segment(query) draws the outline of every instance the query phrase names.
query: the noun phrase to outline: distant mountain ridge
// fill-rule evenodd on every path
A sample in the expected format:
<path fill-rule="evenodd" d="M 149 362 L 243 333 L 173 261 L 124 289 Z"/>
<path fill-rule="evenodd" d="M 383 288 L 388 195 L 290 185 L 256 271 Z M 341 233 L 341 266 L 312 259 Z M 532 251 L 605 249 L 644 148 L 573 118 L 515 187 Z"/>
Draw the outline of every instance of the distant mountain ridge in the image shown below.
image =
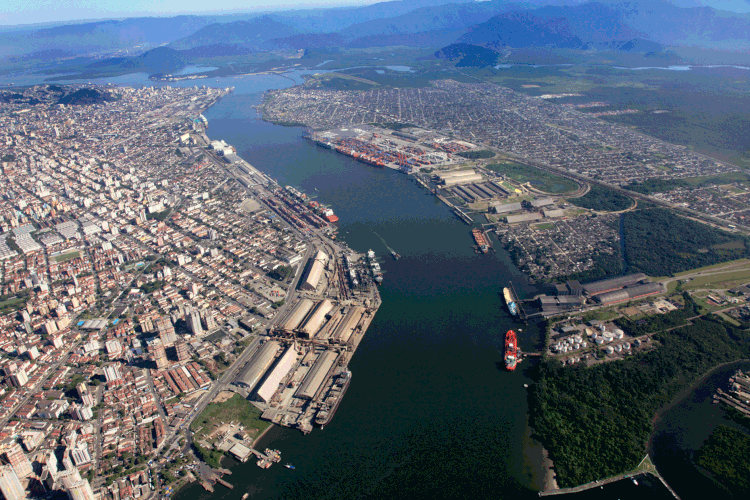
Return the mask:
<path fill-rule="evenodd" d="M 659 52 L 665 46 L 694 46 L 704 48 L 741 50 L 750 49 L 750 15 L 721 11 L 707 6 L 685 7 L 689 3 L 703 3 L 711 0 L 601 0 L 585 2 L 578 0 L 492 0 L 480 2 L 469 0 L 399 0 L 352 8 L 294 10 L 286 12 L 238 14 L 219 16 L 178 16 L 170 18 L 139 18 L 0 32 L 0 58 L 14 56 L 9 62 L 48 61 L 85 55 L 115 55 L 125 58 L 165 44 L 187 58 L 246 55 L 251 53 L 284 50 L 363 48 L 383 46 L 444 47 L 455 44 L 465 44 L 496 50 L 506 47 L 540 47 L 639 52 Z M 166 66 L 180 65 L 177 59 Z"/>
<path fill-rule="evenodd" d="M 264 16 L 246 21 L 238 21 L 222 24 L 210 24 L 187 36 L 170 44 L 172 49 L 190 49 L 201 46 L 221 44 L 233 44 L 252 47 L 259 47 L 271 39 L 287 37 L 301 33 L 296 29 L 275 20 L 269 16 Z"/>

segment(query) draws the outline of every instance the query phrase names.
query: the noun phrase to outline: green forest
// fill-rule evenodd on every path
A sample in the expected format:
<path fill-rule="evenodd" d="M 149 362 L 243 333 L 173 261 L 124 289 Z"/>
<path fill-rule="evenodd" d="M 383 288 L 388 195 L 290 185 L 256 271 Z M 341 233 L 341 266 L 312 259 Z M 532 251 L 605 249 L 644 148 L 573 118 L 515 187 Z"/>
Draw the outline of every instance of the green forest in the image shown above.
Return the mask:
<path fill-rule="evenodd" d="M 630 272 L 642 272 L 651 276 L 664 276 L 704 266 L 741 258 L 749 255 L 745 238 L 727 233 L 679 216 L 666 209 L 653 209 L 628 212 L 622 215 L 625 255 Z"/>
<path fill-rule="evenodd" d="M 710 437 L 697 452 L 694 458 L 695 463 L 711 474 L 712 478 L 718 482 L 731 492 L 735 498 L 749 498 L 750 492 L 750 438 L 747 434 L 724 425 L 719 425 Z"/>
<path fill-rule="evenodd" d="M 572 204 L 584 208 L 601 211 L 609 211 L 611 212 L 625 210 L 633 205 L 632 199 L 616 191 L 602 187 L 598 185 L 592 184 L 588 193 L 581 197 L 577 198 L 569 198 L 568 201 Z"/>
<path fill-rule="evenodd" d="M 531 425 L 554 461 L 559 485 L 569 487 L 618 474 L 636 467 L 644 456 L 654 414 L 680 391 L 718 364 L 747 357 L 749 351 L 743 331 L 725 323 L 712 320 L 698 320 L 694 324 L 654 335 L 654 339 L 660 344 L 658 348 L 618 361 L 589 366 L 563 367 L 557 360 L 545 360 L 536 367 L 537 382 L 533 387 L 530 399 Z"/>
<path fill-rule="evenodd" d="M 458 152 L 457 155 L 468 159 L 484 159 L 493 158 L 495 155 L 495 153 L 489 150 L 476 150 L 472 151 L 468 151 Z"/>

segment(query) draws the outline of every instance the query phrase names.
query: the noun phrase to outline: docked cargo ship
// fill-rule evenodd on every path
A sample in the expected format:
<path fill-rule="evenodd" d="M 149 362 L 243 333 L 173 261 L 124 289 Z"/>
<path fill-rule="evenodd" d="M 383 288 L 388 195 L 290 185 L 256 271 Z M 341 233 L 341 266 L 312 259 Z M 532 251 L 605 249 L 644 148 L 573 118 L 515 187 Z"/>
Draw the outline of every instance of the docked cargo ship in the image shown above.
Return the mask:
<path fill-rule="evenodd" d="M 483 253 L 487 253 L 489 249 L 489 245 L 485 235 L 483 231 L 475 228 L 472 232 L 473 237 L 479 249 Z"/>
<path fill-rule="evenodd" d="M 505 339 L 504 360 L 506 369 L 510 371 L 514 371 L 517 365 L 518 359 L 518 349 L 516 335 L 513 330 L 509 330 L 506 334 Z"/>
<path fill-rule="evenodd" d="M 315 140 L 315 143 L 319 146 L 328 149 L 332 149 L 335 147 L 334 146 L 331 142 L 327 142 L 322 140 Z"/>
<path fill-rule="evenodd" d="M 503 296 L 509 311 L 515 317 L 518 313 L 518 309 L 512 291 L 506 286 L 503 290 Z"/>
<path fill-rule="evenodd" d="M 337 377 L 332 386 L 324 402 L 324 405 L 316 416 L 315 423 L 321 426 L 327 425 L 333 417 L 347 390 L 350 384 L 352 376 L 352 372 L 345 368 Z"/>
<path fill-rule="evenodd" d="M 383 278 L 381 269 L 379 264 L 376 259 L 375 253 L 370 249 L 367 253 L 368 261 L 369 259 L 370 268 L 374 281 L 378 284 L 382 284 Z"/>

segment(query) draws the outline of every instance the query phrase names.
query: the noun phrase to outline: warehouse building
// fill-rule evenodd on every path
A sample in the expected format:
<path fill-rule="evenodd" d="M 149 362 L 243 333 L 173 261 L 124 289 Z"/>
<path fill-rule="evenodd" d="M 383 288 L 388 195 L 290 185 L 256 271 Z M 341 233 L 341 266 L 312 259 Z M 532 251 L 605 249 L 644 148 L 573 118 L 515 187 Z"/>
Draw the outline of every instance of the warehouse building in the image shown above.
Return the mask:
<path fill-rule="evenodd" d="M 301 299 L 295 306 L 280 327 L 286 331 L 290 332 L 296 329 L 300 325 L 311 310 L 314 304 L 312 300 L 308 299 Z"/>
<path fill-rule="evenodd" d="M 242 386 L 250 390 L 255 387 L 271 365 L 280 347 L 279 343 L 275 341 L 269 341 L 262 345 L 247 364 L 237 376 L 234 381 L 234 385 Z"/>
<path fill-rule="evenodd" d="M 338 356 L 336 352 L 327 350 L 320 355 L 313 366 L 307 374 L 299 388 L 295 394 L 297 398 L 314 399 L 319 390 L 327 378 L 330 371 L 333 367 Z"/>
<path fill-rule="evenodd" d="M 530 222 L 543 219 L 542 215 L 534 212 L 535 213 L 528 213 L 513 215 L 506 216 L 506 222 L 509 224 L 519 223 L 526 222 Z"/>
<path fill-rule="evenodd" d="M 360 306 L 356 306 L 349 309 L 341 322 L 333 333 L 333 338 L 340 343 L 346 343 L 348 341 L 358 325 L 365 312 L 365 308 Z"/>
<path fill-rule="evenodd" d="M 573 296 L 567 295 L 554 297 L 552 296 L 543 295 L 539 297 L 539 301 L 543 316 L 545 317 L 559 314 L 570 311 L 581 309 L 583 305 L 583 299 L 579 296 Z"/>
<path fill-rule="evenodd" d="M 256 393 L 257 399 L 263 402 L 269 403 L 278 389 L 282 381 L 294 366 L 297 360 L 297 352 L 291 344 L 279 359 L 273 369 L 260 386 Z"/>
<path fill-rule="evenodd" d="M 446 187 L 462 184 L 470 184 L 476 182 L 483 182 L 483 177 L 472 169 L 464 170 L 441 173 L 437 174 L 439 181 Z"/>
<path fill-rule="evenodd" d="M 544 198 L 536 199 L 531 201 L 531 205 L 536 208 L 552 205 L 554 204 L 554 200 L 551 198 L 546 197 L 548 198 Z"/>
<path fill-rule="evenodd" d="M 594 300 L 603 305 L 608 305 L 627 301 L 637 299 L 651 295 L 661 293 L 665 291 L 661 283 L 646 283 L 618 290 L 610 291 L 594 296 Z"/>
<path fill-rule="evenodd" d="M 301 336 L 312 338 L 318 330 L 322 327 L 325 322 L 326 316 L 332 309 L 333 305 L 331 301 L 326 299 L 319 303 L 300 329 Z"/>
<path fill-rule="evenodd" d="M 510 203 L 504 204 L 500 202 L 494 202 L 489 205 L 491 211 L 498 214 L 507 213 L 523 210 L 521 203 Z"/>
<path fill-rule="evenodd" d="M 321 278 L 323 275 L 325 267 L 328 261 L 328 257 L 323 251 L 318 251 L 315 257 L 311 258 L 308 264 L 304 279 L 301 282 L 300 289 L 308 291 L 315 291 Z"/>
<path fill-rule="evenodd" d="M 648 279 L 646 275 L 642 273 L 616 277 L 593 282 L 583 285 L 584 291 L 590 296 L 596 295 L 634 285 Z"/>
<path fill-rule="evenodd" d="M 564 210 L 554 206 L 552 207 L 542 209 L 542 213 L 545 217 L 550 218 L 554 218 L 563 217 L 565 214 Z"/>
<path fill-rule="evenodd" d="M 460 176 L 447 178 L 443 182 L 445 187 L 453 186 L 461 184 L 469 184 L 474 183 L 481 182 L 485 179 L 479 174 L 471 174 L 473 175 Z"/>

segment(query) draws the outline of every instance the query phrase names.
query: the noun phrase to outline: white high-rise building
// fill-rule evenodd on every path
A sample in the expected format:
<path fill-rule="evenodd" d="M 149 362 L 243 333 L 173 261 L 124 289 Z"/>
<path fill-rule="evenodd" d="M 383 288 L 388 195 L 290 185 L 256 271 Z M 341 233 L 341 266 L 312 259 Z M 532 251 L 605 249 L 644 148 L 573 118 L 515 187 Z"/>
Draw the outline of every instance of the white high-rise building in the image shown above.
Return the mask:
<path fill-rule="evenodd" d="M 5 498 L 5 500 L 21 500 L 26 498 L 26 494 L 16 473 L 10 465 L 2 465 L 0 468 L 0 490 Z"/>
<path fill-rule="evenodd" d="M 96 500 L 92 489 L 87 479 L 83 479 L 69 486 L 67 490 L 70 500 Z"/>
<path fill-rule="evenodd" d="M 23 451 L 20 445 L 16 443 L 13 443 L 5 449 L 3 454 L 10 466 L 12 467 L 19 479 L 27 477 L 33 473 L 32 465 Z"/>
<path fill-rule="evenodd" d="M 187 320 L 188 325 L 191 331 L 195 335 L 199 335 L 203 333 L 200 316 L 199 312 L 196 310 L 192 310 L 189 314 Z"/>

